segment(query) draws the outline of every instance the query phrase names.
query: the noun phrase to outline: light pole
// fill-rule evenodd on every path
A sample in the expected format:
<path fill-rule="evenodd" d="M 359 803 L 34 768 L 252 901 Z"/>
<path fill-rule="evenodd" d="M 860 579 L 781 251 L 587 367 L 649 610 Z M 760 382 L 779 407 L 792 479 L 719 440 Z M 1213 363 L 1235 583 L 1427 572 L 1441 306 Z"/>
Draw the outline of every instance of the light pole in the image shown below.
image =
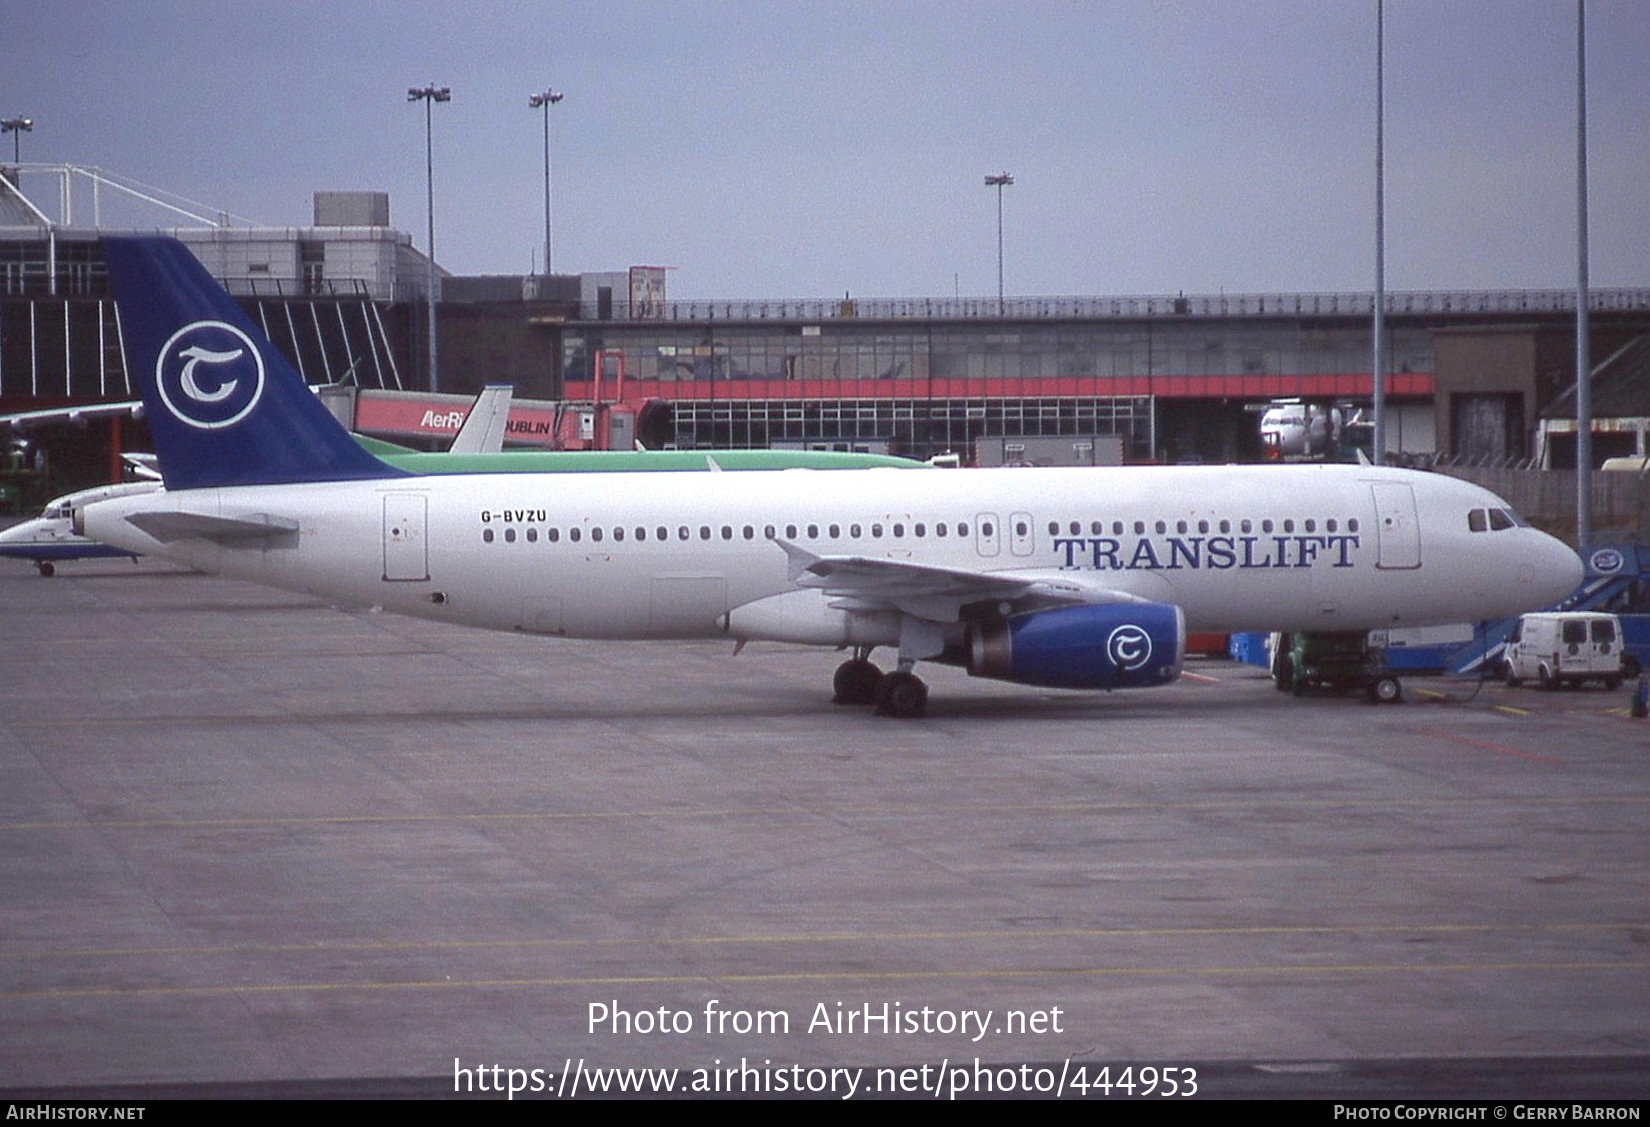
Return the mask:
<path fill-rule="evenodd" d="M 436 319 L 436 268 L 434 254 L 433 197 L 433 155 L 431 110 L 434 103 L 450 101 L 450 88 L 428 84 L 423 87 L 416 87 L 408 89 L 408 101 L 424 101 L 426 113 L 427 225 L 427 291 L 428 313 L 429 390 L 434 391 L 438 388 L 437 334 Z"/>
<path fill-rule="evenodd" d="M 1002 189 L 1014 183 L 1014 177 L 1006 171 L 1000 174 L 984 176 L 985 186 L 997 188 L 997 228 L 998 290 L 998 317 L 1004 316 L 1003 227 Z"/>
<path fill-rule="evenodd" d="M 0 120 L 0 134 L 7 133 L 12 133 L 14 138 L 14 164 L 20 164 L 20 137 L 22 132 L 32 132 L 34 121 L 26 117 L 19 116 Z"/>
<path fill-rule="evenodd" d="M 1384 1 L 1376 0 L 1376 65 L 1375 242 L 1375 287 L 1373 297 L 1372 385 L 1373 427 L 1372 462 L 1382 466 L 1386 459 L 1387 405 L 1387 347 L 1385 317 L 1385 188 L 1384 165 Z"/>
<path fill-rule="evenodd" d="M 545 249 L 544 273 L 547 278 L 552 273 L 551 170 L 550 129 L 550 107 L 562 100 L 565 95 L 546 88 L 545 92 L 532 94 L 529 99 L 529 108 L 543 108 L 544 132 L 544 201 Z"/>

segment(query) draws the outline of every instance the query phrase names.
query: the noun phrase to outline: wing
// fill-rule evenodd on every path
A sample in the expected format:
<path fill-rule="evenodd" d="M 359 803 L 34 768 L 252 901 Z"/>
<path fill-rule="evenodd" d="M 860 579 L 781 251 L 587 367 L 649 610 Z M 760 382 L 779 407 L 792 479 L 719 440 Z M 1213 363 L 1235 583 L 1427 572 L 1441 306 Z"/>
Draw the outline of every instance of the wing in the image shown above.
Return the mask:
<path fill-rule="evenodd" d="M 960 620 L 964 606 L 995 603 L 1003 616 L 1056 607 L 1085 604 L 1135 603 L 1148 601 L 1120 591 L 1084 583 L 1075 577 L 1052 579 L 1045 575 L 979 571 L 931 566 L 893 559 L 850 556 L 818 556 L 784 540 L 777 541 L 790 560 L 790 578 L 800 586 L 818 589 L 831 599 L 832 608 L 847 611 L 893 611 L 935 623 L 950 623 Z"/>

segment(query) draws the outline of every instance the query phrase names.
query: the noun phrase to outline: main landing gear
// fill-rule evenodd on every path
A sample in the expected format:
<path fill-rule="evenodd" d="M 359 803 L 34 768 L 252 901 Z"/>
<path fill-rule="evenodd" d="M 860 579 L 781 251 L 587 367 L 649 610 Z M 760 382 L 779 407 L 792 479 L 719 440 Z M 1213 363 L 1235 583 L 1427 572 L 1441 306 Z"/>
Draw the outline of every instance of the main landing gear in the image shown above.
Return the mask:
<path fill-rule="evenodd" d="M 834 677 L 834 704 L 863 706 L 874 705 L 877 715 L 907 718 L 919 717 L 925 714 L 928 691 L 925 683 L 906 667 L 886 674 L 868 659 L 869 649 L 856 648 L 855 657 L 839 666 Z"/>
<path fill-rule="evenodd" d="M 876 665 L 863 656 L 857 656 L 838 667 L 834 676 L 834 703 L 841 705 L 870 705 L 876 702 L 878 687 L 883 675 Z"/>

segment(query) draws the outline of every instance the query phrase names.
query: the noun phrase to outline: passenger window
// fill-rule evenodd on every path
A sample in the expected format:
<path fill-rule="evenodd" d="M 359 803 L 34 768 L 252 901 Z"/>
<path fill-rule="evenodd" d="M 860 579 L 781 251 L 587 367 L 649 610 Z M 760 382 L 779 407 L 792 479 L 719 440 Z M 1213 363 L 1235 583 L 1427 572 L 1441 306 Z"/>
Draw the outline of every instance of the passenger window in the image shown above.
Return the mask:
<path fill-rule="evenodd" d="M 1263 519 L 1261 526 L 1263 533 L 1272 533 L 1274 530 L 1274 525 L 1272 519 Z"/>
<path fill-rule="evenodd" d="M 1248 519 L 1242 519 L 1240 526 L 1240 530 L 1242 534 L 1251 534 L 1253 529 L 1252 521 Z"/>
<path fill-rule="evenodd" d="M 538 531 L 536 528 L 530 527 L 526 531 L 526 538 L 529 543 L 536 543 L 538 539 Z"/>
<path fill-rule="evenodd" d="M 926 525 L 920 522 L 914 526 L 913 530 L 915 538 L 923 538 L 926 534 Z"/>
<path fill-rule="evenodd" d="M 1179 520 L 1176 525 L 1177 533 L 1184 536 L 1188 531 L 1188 523 L 1183 520 Z"/>
<path fill-rule="evenodd" d="M 943 522 L 936 524 L 935 535 L 942 538 L 947 535 L 947 525 Z"/>
<path fill-rule="evenodd" d="M 581 530 L 577 527 L 569 528 L 569 533 L 568 533 L 570 541 L 577 542 L 581 539 Z"/>
<path fill-rule="evenodd" d="M 892 528 L 892 536 L 897 539 L 905 536 L 903 523 L 895 523 Z"/>
<path fill-rule="evenodd" d="M 1019 537 L 1026 537 L 1029 532 L 1029 527 L 1026 522 L 1021 521 L 1016 523 L 1015 528 L 1015 535 Z"/>
<path fill-rule="evenodd" d="M 590 529 L 591 539 L 596 542 L 600 542 L 603 537 L 603 530 L 598 526 Z"/>
<path fill-rule="evenodd" d="M 746 525 L 741 529 L 743 538 L 748 541 L 754 539 L 755 535 L 754 526 Z"/>
<path fill-rule="evenodd" d="M 772 540 L 776 538 L 776 528 L 772 525 L 766 525 L 764 528 L 764 539 Z"/>
<path fill-rule="evenodd" d="M 807 528 L 807 536 L 810 540 L 818 538 L 818 526 L 810 524 Z"/>
<path fill-rule="evenodd" d="M 786 539 L 793 540 L 797 538 L 797 526 L 793 525 L 786 525 Z"/>
<path fill-rule="evenodd" d="M 851 525 L 849 530 L 850 538 L 857 539 L 861 537 L 862 533 L 862 529 L 860 525 L 856 523 Z"/>
<path fill-rule="evenodd" d="M 1316 523 L 1314 519 L 1309 519 L 1304 522 L 1304 532 L 1309 533 L 1314 533 L 1316 530 Z"/>
<path fill-rule="evenodd" d="M 1155 530 L 1158 535 L 1166 534 L 1167 526 L 1165 521 L 1160 520 L 1155 522 Z"/>
<path fill-rule="evenodd" d="M 706 541 L 710 540 L 712 535 L 711 528 L 708 526 L 701 526 L 699 530 L 699 536 L 702 541 Z"/>
<path fill-rule="evenodd" d="M 1283 531 L 1286 533 L 1294 533 L 1294 521 L 1291 519 L 1286 519 L 1283 523 Z"/>
<path fill-rule="evenodd" d="M 1355 533 L 1359 531 L 1359 522 L 1357 518 L 1350 518 L 1347 523 L 1348 531 L 1352 533 Z"/>
<path fill-rule="evenodd" d="M 613 539 L 617 542 L 622 542 L 624 539 L 624 529 L 621 527 L 616 527 L 613 531 Z"/>
<path fill-rule="evenodd" d="M 558 542 L 560 537 L 560 532 L 558 528 L 553 527 L 547 530 L 547 538 L 549 542 L 554 543 Z"/>
<path fill-rule="evenodd" d="M 1335 533 L 1338 527 L 1337 522 L 1334 518 L 1329 518 L 1326 522 L 1326 531 L 1330 533 Z"/>
<path fill-rule="evenodd" d="M 1057 521 L 1050 521 L 1048 524 L 1048 533 L 1051 537 L 1059 535 L 1059 526 Z M 1074 524 L 1072 532 L 1076 534 L 1076 528 Z"/>
<path fill-rule="evenodd" d="M 504 538 L 507 543 L 514 543 L 516 539 L 516 531 L 514 527 L 509 527 L 505 529 Z"/>
<path fill-rule="evenodd" d="M 879 523 L 873 523 L 870 527 L 871 536 L 874 538 L 881 538 L 883 531 L 883 526 Z"/>
<path fill-rule="evenodd" d="M 1142 521 L 1135 521 L 1133 525 L 1134 534 L 1138 536 L 1144 534 L 1146 529 L 1145 523 Z"/>
<path fill-rule="evenodd" d="M 836 524 L 832 524 L 828 526 L 828 534 L 830 539 L 840 539 L 840 526 Z"/>
<path fill-rule="evenodd" d="M 664 526 L 659 526 L 656 530 L 656 538 L 660 541 L 664 541 L 668 540 L 668 529 Z"/>
<path fill-rule="evenodd" d="M 991 537 L 994 533 L 994 525 L 990 522 L 984 522 L 981 526 L 981 534 L 986 537 Z M 964 534 L 960 532 L 959 534 Z"/>
<path fill-rule="evenodd" d="M 721 537 L 725 540 L 731 540 L 733 537 L 733 530 L 731 526 L 721 526 Z"/>
<path fill-rule="evenodd" d="M 678 531 L 678 539 L 684 541 L 688 540 L 690 537 L 690 530 L 688 526 L 679 526 Z"/>
<path fill-rule="evenodd" d="M 482 538 L 485 543 L 492 543 L 495 538 L 494 532 L 491 528 L 483 529 Z"/>

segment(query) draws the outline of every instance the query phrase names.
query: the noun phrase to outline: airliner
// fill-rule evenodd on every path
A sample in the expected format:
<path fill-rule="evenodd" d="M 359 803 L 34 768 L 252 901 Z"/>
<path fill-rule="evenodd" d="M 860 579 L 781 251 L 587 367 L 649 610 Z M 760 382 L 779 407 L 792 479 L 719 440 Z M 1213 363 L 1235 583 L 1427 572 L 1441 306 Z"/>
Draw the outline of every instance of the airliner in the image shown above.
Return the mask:
<path fill-rule="evenodd" d="M 1520 522 L 1500 497 L 1465 482 L 1410 470 L 1336 465 L 968 470 L 918 473 L 888 469 L 682 474 L 639 473 L 408 475 L 362 450 L 184 247 L 171 239 L 105 239 L 106 257 L 166 484 L 165 493 L 100 501 L 81 510 L 82 532 L 102 542 L 212 572 L 431 619 L 533 634 L 603 639 L 727 638 L 821 645 L 851 652 L 835 673 L 835 700 L 909 718 L 925 713 L 929 689 L 913 670 L 922 661 L 963 667 L 970 675 L 1056 688 L 1111 689 L 1165 685 L 1180 676 L 1187 630 L 1357 631 L 1504 617 L 1557 602 L 1581 582 L 1581 561 L 1565 544 Z M 898 655 L 887 673 L 870 660 L 878 648 Z"/>

